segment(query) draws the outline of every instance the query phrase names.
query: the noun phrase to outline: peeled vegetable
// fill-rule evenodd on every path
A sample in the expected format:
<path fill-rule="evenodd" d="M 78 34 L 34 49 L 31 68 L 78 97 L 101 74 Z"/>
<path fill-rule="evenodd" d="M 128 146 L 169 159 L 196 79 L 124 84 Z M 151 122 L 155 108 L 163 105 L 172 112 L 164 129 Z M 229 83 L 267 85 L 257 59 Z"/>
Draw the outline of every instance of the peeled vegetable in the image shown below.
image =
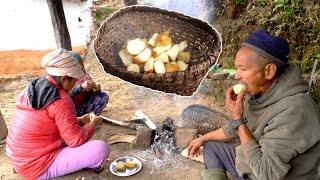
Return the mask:
<path fill-rule="evenodd" d="M 144 71 L 147 72 L 153 72 L 154 66 L 153 68 L 154 62 L 154 58 L 152 57 L 150 58 L 149 59 L 145 64 L 144 67 Z"/>
<path fill-rule="evenodd" d="M 153 47 L 157 46 L 156 45 L 156 41 L 159 34 L 158 33 L 154 33 L 152 37 L 149 39 L 148 44 L 152 46 Z"/>
<path fill-rule="evenodd" d="M 180 70 L 180 68 L 177 64 L 173 63 L 166 63 L 165 66 L 166 72 L 175 72 Z"/>
<path fill-rule="evenodd" d="M 92 121 L 95 115 L 94 113 L 89 113 L 89 116 L 85 116 L 82 121 L 83 123 L 88 124 Z"/>
<path fill-rule="evenodd" d="M 237 84 L 233 86 L 233 90 L 235 94 L 238 94 L 242 92 L 246 91 L 246 86 L 242 84 Z"/>
<path fill-rule="evenodd" d="M 152 56 L 154 57 L 158 56 L 162 53 L 170 49 L 171 48 L 171 44 L 170 44 L 166 46 L 156 47 L 152 50 Z"/>
<path fill-rule="evenodd" d="M 139 65 L 135 64 L 131 64 L 127 67 L 127 71 L 139 72 L 138 73 L 140 72 L 140 68 Z"/>
<path fill-rule="evenodd" d="M 169 58 L 166 52 L 162 52 L 159 56 L 154 57 L 155 62 L 156 61 L 160 61 L 165 62 L 163 63 L 169 62 Z"/>
<path fill-rule="evenodd" d="M 190 54 L 187 52 L 180 52 L 177 57 L 177 60 L 180 61 L 189 62 L 190 58 Z"/>
<path fill-rule="evenodd" d="M 156 45 L 156 47 L 161 47 L 169 45 L 172 45 L 172 40 L 169 36 L 169 31 L 166 31 L 162 33 L 157 36 Z"/>
<path fill-rule="evenodd" d="M 129 40 L 127 44 L 127 51 L 132 55 L 137 55 L 143 51 L 147 46 L 145 43 L 145 40 L 141 40 L 140 38 L 137 38 L 133 40 Z"/>
<path fill-rule="evenodd" d="M 133 58 L 133 62 L 136 64 L 144 64 L 151 56 L 151 50 L 148 48 L 147 48 L 144 50 L 138 55 Z"/>
<path fill-rule="evenodd" d="M 94 83 L 93 88 L 92 87 L 93 91 L 99 91 L 101 88 L 100 84 L 98 84 Z"/>
<path fill-rule="evenodd" d="M 136 166 L 136 162 L 128 160 L 128 161 L 125 162 L 125 166 L 128 168 L 135 168 Z"/>
<path fill-rule="evenodd" d="M 180 69 L 180 71 L 184 71 L 188 68 L 188 64 L 187 64 L 183 61 L 177 61 L 177 63 Z"/>
<path fill-rule="evenodd" d="M 166 73 L 166 69 L 164 63 L 161 61 L 158 61 L 154 62 L 154 68 L 155 72 L 159 74 L 163 74 Z"/>
<path fill-rule="evenodd" d="M 115 170 L 122 171 L 126 170 L 126 167 L 124 162 L 122 161 L 118 161 L 118 162 L 115 167 L 117 169 Z"/>
<path fill-rule="evenodd" d="M 175 61 L 179 52 L 179 46 L 176 44 L 170 48 L 166 53 L 167 53 L 170 60 Z"/>
<path fill-rule="evenodd" d="M 187 46 L 187 41 L 184 41 L 180 42 L 178 46 L 179 46 L 179 52 L 182 52 L 187 48 L 188 44 Z"/>
<path fill-rule="evenodd" d="M 130 54 L 129 53 L 126 49 L 121 49 L 119 53 L 119 55 L 124 65 L 127 66 L 131 64 L 132 64 L 133 60 L 132 58 L 134 57 Z"/>
<path fill-rule="evenodd" d="M 158 73 L 162 74 L 168 72 L 172 72 L 183 71 L 188 68 L 188 64 L 187 64 L 190 60 L 190 53 L 185 51 L 188 45 L 186 40 L 180 42 L 180 43 L 175 44 L 169 35 L 170 34 L 169 30 L 159 34 L 155 33 L 151 36 L 149 40 L 145 38 L 138 38 L 127 40 L 126 44 L 122 46 L 122 48 L 119 52 L 119 56 L 123 64 L 126 68 L 128 72 L 129 71 L 140 73 Z"/>

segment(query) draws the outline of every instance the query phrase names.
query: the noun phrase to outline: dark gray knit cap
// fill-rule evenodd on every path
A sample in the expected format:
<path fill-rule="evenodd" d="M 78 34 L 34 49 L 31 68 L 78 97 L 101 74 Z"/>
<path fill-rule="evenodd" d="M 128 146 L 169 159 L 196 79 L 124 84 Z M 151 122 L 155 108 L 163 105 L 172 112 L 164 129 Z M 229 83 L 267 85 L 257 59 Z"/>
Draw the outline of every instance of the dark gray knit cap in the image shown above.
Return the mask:
<path fill-rule="evenodd" d="M 268 31 L 261 29 L 262 30 L 257 30 L 252 33 L 251 36 L 244 41 L 243 45 L 248 47 L 252 49 L 258 54 L 262 56 L 278 66 L 284 66 L 287 64 L 288 60 L 288 56 L 290 51 L 288 42 L 285 39 L 271 35 Z"/>

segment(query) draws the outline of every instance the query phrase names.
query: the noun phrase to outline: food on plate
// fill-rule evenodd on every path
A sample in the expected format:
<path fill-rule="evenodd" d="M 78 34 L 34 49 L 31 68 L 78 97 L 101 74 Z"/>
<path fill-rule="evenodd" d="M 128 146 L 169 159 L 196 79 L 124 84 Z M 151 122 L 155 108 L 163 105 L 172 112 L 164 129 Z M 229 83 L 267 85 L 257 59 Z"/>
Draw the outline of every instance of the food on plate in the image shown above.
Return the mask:
<path fill-rule="evenodd" d="M 177 60 L 180 61 L 189 62 L 190 58 L 190 54 L 187 52 L 180 52 L 177 56 Z"/>
<path fill-rule="evenodd" d="M 167 53 L 169 58 L 171 61 L 175 61 L 179 52 L 179 46 L 176 44 L 174 45 L 167 51 L 165 52 Z"/>
<path fill-rule="evenodd" d="M 164 63 L 161 61 L 157 61 L 155 62 L 154 63 L 154 69 L 156 73 L 161 74 L 166 73 L 166 71 Z"/>
<path fill-rule="evenodd" d="M 177 61 L 177 65 L 179 66 L 180 70 L 180 71 L 184 71 L 188 68 L 188 64 L 187 64 L 183 61 Z"/>
<path fill-rule="evenodd" d="M 233 86 L 233 90 L 235 94 L 238 94 L 242 92 L 246 91 L 246 86 L 243 84 L 237 84 Z"/>
<path fill-rule="evenodd" d="M 140 38 L 137 38 L 133 40 L 129 40 L 127 44 L 127 51 L 132 55 L 137 55 L 143 51 L 147 46 L 145 42 L 145 40 L 141 40 Z"/>
<path fill-rule="evenodd" d="M 129 64 L 131 65 L 127 66 L 127 71 L 139 72 L 138 73 L 140 72 L 140 68 L 139 65 L 135 64 Z"/>
<path fill-rule="evenodd" d="M 152 57 L 150 58 L 149 59 L 145 64 L 144 67 L 144 71 L 147 72 L 153 72 L 154 66 L 154 58 Z"/>
<path fill-rule="evenodd" d="M 148 45 L 152 45 L 150 46 L 154 47 L 156 46 L 156 41 L 159 34 L 158 33 L 154 33 L 150 39 L 149 38 Z"/>
<path fill-rule="evenodd" d="M 136 162 L 129 160 L 128 159 L 125 163 L 125 167 L 130 168 L 135 168 L 137 164 L 136 163 Z"/>
<path fill-rule="evenodd" d="M 178 66 L 176 63 L 166 63 L 165 66 L 166 72 L 175 72 L 180 70 L 179 64 Z"/>
<path fill-rule="evenodd" d="M 187 41 L 184 41 L 180 42 L 178 46 L 179 46 L 179 52 L 182 52 L 187 48 L 188 44 L 187 46 Z"/>
<path fill-rule="evenodd" d="M 133 63 L 133 56 L 130 54 L 129 53 L 126 49 L 121 49 L 119 53 L 119 55 L 124 65 L 127 66 Z"/>
<path fill-rule="evenodd" d="M 126 169 L 125 163 L 122 161 L 118 161 L 116 165 L 115 166 L 116 170 L 121 171 L 125 171 Z"/>
<path fill-rule="evenodd" d="M 172 45 L 172 41 L 171 37 L 169 37 L 170 32 L 168 31 L 166 31 L 162 33 L 157 36 L 156 45 L 156 47 L 162 47 L 170 45 L 170 46 Z"/>
<path fill-rule="evenodd" d="M 133 62 L 136 64 L 144 64 L 151 56 L 151 50 L 148 48 L 147 48 L 144 50 L 138 55 L 133 58 Z"/>

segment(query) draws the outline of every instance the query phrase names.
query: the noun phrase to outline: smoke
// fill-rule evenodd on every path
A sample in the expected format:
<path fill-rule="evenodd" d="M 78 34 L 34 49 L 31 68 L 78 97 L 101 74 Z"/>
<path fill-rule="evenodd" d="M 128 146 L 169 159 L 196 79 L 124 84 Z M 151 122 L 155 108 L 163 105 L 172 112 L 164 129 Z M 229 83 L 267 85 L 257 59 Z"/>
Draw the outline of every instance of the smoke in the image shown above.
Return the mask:
<path fill-rule="evenodd" d="M 215 23 L 214 5 L 212 0 L 156 0 L 158 1 L 154 0 L 146 3 L 144 4 L 153 6 L 164 9 L 171 10 L 190 16 L 207 22 L 212 25 Z"/>

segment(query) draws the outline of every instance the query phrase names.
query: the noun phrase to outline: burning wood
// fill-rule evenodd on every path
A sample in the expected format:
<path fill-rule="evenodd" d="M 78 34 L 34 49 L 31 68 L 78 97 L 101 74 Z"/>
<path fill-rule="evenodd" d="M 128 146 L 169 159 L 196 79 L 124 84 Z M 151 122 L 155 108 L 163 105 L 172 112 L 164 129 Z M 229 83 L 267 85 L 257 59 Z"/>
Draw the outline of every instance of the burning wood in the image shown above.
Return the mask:
<path fill-rule="evenodd" d="M 175 148 L 174 146 L 173 139 L 173 132 L 175 127 L 173 123 L 173 120 L 169 117 L 167 117 L 163 123 L 162 132 L 156 132 L 154 140 L 152 145 L 151 146 L 151 147 L 156 154 L 159 153 L 163 154 L 166 153 L 172 153 Z"/>

